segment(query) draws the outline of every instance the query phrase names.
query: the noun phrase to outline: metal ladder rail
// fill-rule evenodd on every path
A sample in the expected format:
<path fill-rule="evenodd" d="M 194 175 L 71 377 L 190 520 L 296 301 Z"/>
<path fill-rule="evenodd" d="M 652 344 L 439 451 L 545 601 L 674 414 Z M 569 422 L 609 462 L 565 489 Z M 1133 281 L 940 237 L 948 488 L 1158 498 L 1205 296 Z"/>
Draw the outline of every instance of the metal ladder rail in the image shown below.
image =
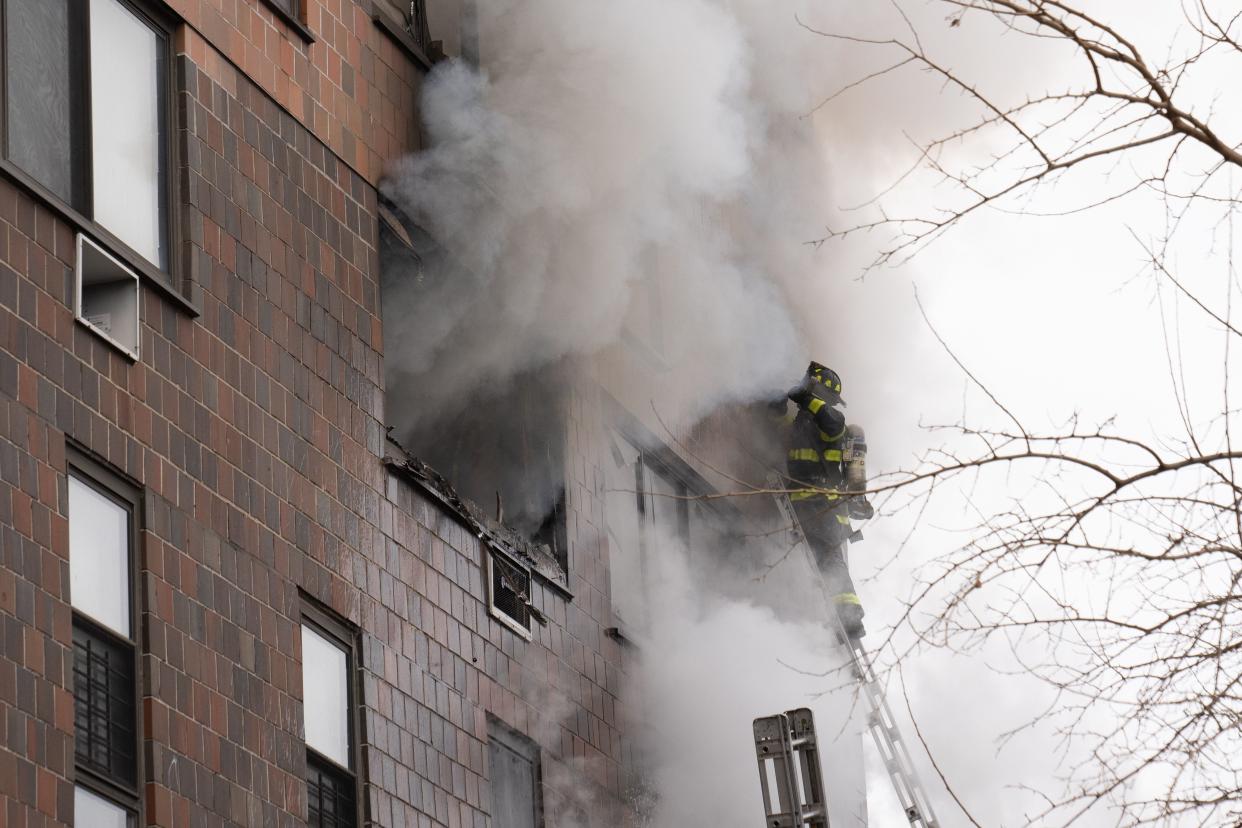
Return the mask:
<path fill-rule="evenodd" d="M 921 786 L 910 755 L 875 675 L 868 655 L 861 646 L 854 645 L 850 647 L 855 669 L 861 676 L 859 680 L 867 695 L 870 709 L 868 726 L 891 780 L 902 809 L 911 825 L 923 828 L 939 828 L 930 802 Z"/>
<path fill-rule="evenodd" d="M 891 780 L 900 804 L 910 825 L 920 828 L 939 828 L 931 803 L 919 781 L 912 759 L 902 739 L 868 655 L 860 643 L 849 638 L 838 615 L 832 611 L 832 625 L 839 640 L 844 643 L 851 659 L 852 672 L 862 688 L 869 707 L 868 726 Z M 797 539 L 795 544 L 802 547 L 806 561 L 813 571 L 828 606 L 833 606 L 833 596 L 819 569 L 788 495 L 781 492 L 775 495 L 782 514 L 788 519 Z M 768 488 L 779 491 L 785 487 L 781 479 L 773 476 L 768 479 Z"/>
<path fill-rule="evenodd" d="M 828 828 L 827 810 L 823 792 L 821 763 L 819 759 L 812 712 L 806 707 L 775 715 L 755 719 L 753 726 L 764 808 L 766 828 Z"/>

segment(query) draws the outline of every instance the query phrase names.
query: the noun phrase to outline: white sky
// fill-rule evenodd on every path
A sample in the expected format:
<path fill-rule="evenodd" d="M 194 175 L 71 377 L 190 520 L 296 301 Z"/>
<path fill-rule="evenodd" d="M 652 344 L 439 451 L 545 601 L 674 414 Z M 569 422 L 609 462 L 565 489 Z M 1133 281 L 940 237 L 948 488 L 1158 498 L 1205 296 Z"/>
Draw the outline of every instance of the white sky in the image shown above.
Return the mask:
<path fill-rule="evenodd" d="M 963 361 L 1033 430 L 1049 429 L 1077 412 L 1089 424 L 1116 416 L 1119 432 L 1150 439 L 1185 437 L 1175 408 L 1163 324 L 1177 321 L 1174 346 L 1181 351 L 1192 415 L 1200 423 L 1222 409 L 1224 366 L 1220 327 L 1143 271 L 1144 254 L 1131 232 L 1146 239 L 1163 232 L 1163 205 L 1144 195 L 1070 217 L 1036 218 L 990 211 L 972 217 L 906 265 L 870 273 L 864 281 L 849 281 L 882 239 L 874 236 L 836 248 L 832 292 L 848 311 L 850 336 L 837 359 L 845 379 L 850 418 L 867 425 L 873 472 L 909 465 L 913 453 L 937 442 L 919 424 L 971 422 L 998 424 L 998 415 L 958 371 L 924 325 L 914 304 L 915 285 L 932 322 Z M 984 825 L 1017 825 L 1038 806 L 1036 798 L 1005 786 L 1024 784 L 1055 791 L 1057 770 L 1052 736 L 1036 731 L 998 750 L 997 735 L 1038 714 L 1049 693 L 1033 680 L 994 673 L 986 664 L 1008 666 L 1002 653 L 967 655 L 928 654 L 907 666 L 914 708 L 939 760 Z M 847 95 L 820 114 L 841 205 L 861 202 L 885 187 L 910 164 L 912 148 L 904 136 L 926 139 L 967 123 L 953 96 L 909 71 Z M 991 91 L 1041 94 L 1077 65 L 1054 50 L 1040 54 L 1011 35 L 1000 40 L 971 24 L 949 28 L 944 4 L 906 4 L 921 16 L 925 46 Z M 927 515 L 904 559 L 861 588 L 871 623 L 896 618 L 917 565 L 951 548 L 959 537 L 937 528 L 973 525 L 962 500 L 949 500 Z M 1176 250 L 1177 275 L 1221 312 L 1230 274 L 1226 250 L 1228 226 L 1193 217 L 1182 230 Z M 1092 5 L 1161 59 L 1181 13 L 1177 3 L 1143 3 L 1143 15 L 1133 15 L 1136 4 L 1112 2 Z M 1130 166 L 1100 164 L 1076 173 L 1030 206 L 1035 212 L 1090 202 L 1133 176 Z M 1203 105 L 1214 100 L 1216 111 L 1236 112 L 1236 75 L 1223 66 L 1208 66 L 1185 91 Z M 869 540 L 851 552 L 856 572 L 865 573 L 891 554 L 907 515 L 868 530 Z M 929 196 L 914 185 L 885 200 L 892 214 Z M 831 29 L 869 25 L 834 4 Z M 879 798 L 874 825 L 901 825 L 905 821 Z M 965 824 L 961 814 L 942 798 L 938 805 L 944 825 Z M 980 505 L 1002 502 L 1001 492 L 975 492 Z M 1115 825 L 1115 817 L 1102 814 L 1081 824 Z M 1236 124 L 1215 120 L 1237 138 Z M 930 196 L 941 204 L 948 190 Z"/>

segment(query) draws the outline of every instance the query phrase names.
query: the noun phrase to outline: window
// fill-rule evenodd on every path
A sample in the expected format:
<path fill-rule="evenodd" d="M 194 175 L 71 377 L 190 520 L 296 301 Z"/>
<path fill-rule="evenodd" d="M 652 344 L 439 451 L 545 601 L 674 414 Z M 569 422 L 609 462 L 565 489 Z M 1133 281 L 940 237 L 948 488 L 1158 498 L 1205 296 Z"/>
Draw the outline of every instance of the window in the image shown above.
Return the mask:
<path fill-rule="evenodd" d="M 4 160 L 49 196 L 93 224 L 92 235 L 108 235 L 162 271 L 170 268 L 169 218 L 168 33 L 129 0 L 0 0 L 0 27 L 3 33 L 3 114 L 0 147 Z"/>
<path fill-rule="evenodd" d="M 308 825 L 326 828 L 347 828 L 359 824 L 359 808 L 354 709 L 353 667 L 354 657 L 353 636 L 344 624 L 322 612 L 308 609 L 301 633 L 305 739 L 307 750 Z"/>
<path fill-rule="evenodd" d="M 488 717 L 488 756 L 491 799 L 491 823 L 494 828 L 539 828 L 543 825 L 540 783 L 540 760 L 538 747 L 529 739 L 505 727 L 499 720 Z"/>
<path fill-rule="evenodd" d="M 648 600 L 653 576 L 648 567 L 664 546 L 688 545 L 689 523 L 685 485 L 677 480 L 654 452 L 640 449 L 615 431 L 610 436 L 610 456 L 605 469 L 605 505 L 609 542 L 609 565 L 613 611 L 632 631 L 644 628 L 648 622 Z"/>
<path fill-rule="evenodd" d="M 497 550 L 489 548 L 488 554 L 489 592 L 489 607 L 493 616 L 525 638 L 530 639 L 530 619 L 531 577 L 528 569 Z"/>
<path fill-rule="evenodd" d="M 139 806 L 139 780 L 138 661 L 133 560 L 136 535 L 137 492 L 110 473 L 79 457 L 72 460 L 68 481 L 68 503 L 70 546 L 70 591 L 73 614 L 73 675 L 76 783 L 75 794 L 76 824 L 126 827 L 136 824 Z"/>
<path fill-rule="evenodd" d="M 136 361 L 139 357 L 140 339 L 140 287 L 137 275 L 83 234 L 77 236 L 77 265 L 75 269 L 74 316 Z"/>
<path fill-rule="evenodd" d="M 402 0 L 397 0 L 408 6 L 408 10 L 403 8 L 402 13 L 406 31 L 412 37 L 416 44 L 426 52 L 430 51 L 431 39 L 425 0 L 409 0 L 407 4 Z"/>
<path fill-rule="evenodd" d="M 417 373 L 391 359 L 386 365 L 386 388 L 395 425 L 393 436 L 414 455 L 445 477 L 458 495 L 477 504 L 487 504 L 486 511 L 524 539 L 546 547 L 566 575 L 569 570 L 565 447 L 568 436 L 569 391 L 561 365 L 533 369 L 507 380 L 486 384 L 486 405 L 469 405 L 438 418 L 416 417 L 414 403 L 441 363 Z M 431 346 L 427 332 L 443 327 L 434 297 L 456 281 L 475 279 L 396 203 L 379 194 L 379 258 L 385 329 L 390 332 L 389 347 L 397 351 L 426 352 Z M 387 12 L 377 12 L 381 19 L 387 19 Z"/>
<path fill-rule="evenodd" d="M 308 42 L 314 42 L 314 37 L 307 26 L 305 0 L 263 0 L 276 14 L 282 20 L 301 37 Z"/>

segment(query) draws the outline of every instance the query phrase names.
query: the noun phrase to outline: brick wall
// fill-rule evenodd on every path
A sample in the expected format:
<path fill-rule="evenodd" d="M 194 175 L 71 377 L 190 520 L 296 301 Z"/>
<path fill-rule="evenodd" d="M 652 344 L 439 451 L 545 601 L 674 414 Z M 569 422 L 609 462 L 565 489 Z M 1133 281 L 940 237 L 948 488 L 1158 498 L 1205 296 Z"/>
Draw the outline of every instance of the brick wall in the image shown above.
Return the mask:
<path fill-rule="evenodd" d="M 305 0 L 307 29 L 315 39 L 311 43 L 260 0 L 167 0 L 167 4 L 187 21 L 185 50 L 196 64 L 215 77 L 226 62 L 238 67 L 255 85 L 302 124 L 342 161 L 371 183 L 378 183 L 387 162 L 421 146 L 415 105 L 425 68 L 413 62 L 394 40 L 373 23 L 371 0 Z"/>
<path fill-rule="evenodd" d="M 298 627 L 304 594 L 349 620 L 361 631 L 363 747 L 368 814 L 373 825 L 487 826 L 486 720 L 489 713 L 542 744 L 548 826 L 591 812 L 594 826 L 620 825 L 619 650 L 603 631 L 610 623 L 601 518 L 588 465 L 575 460 L 572 595 L 537 580 L 536 604 L 550 619 L 527 643 L 486 612 L 481 541 L 419 488 L 386 467 L 375 185 L 385 161 L 417 146 L 416 93 L 423 70 L 372 23 L 366 3 L 309 1 L 308 25 L 318 39 L 308 46 L 257 0 L 176 0 L 169 4 L 187 18 L 172 44 L 177 54 L 182 242 L 201 315 L 195 317 L 148 285 L 141 290 L 141 360 L 134 364 L 73 319 L 74 226 L 0 173 L 0 752 L 0 823 L 11 826 L 72 825 L 73 731 L 66 472 L 69 445 L 96 457 L 141 486 L 140 627 L 145 819 L 152 825 L 301 825 L 307 815 Z"/>
<path fill-rule="evenodd" d="M 371 761 L 376 789 L 371 796 L 383 824 L 486 826 L 488 796 L 484 765 L 488 712 L 535 740 L 542 748 L 546 825 L 584 827 L 572 818 L 588 813 L 595 827 L 621 825 L 616 794 L 620 789 L 620 746 L 616 699 L 620 690 L 619 645 L 604 634 L 606 619 L 594 614 L 601 608 L 581 591 L 570 600 L 563 591 L 536 577 L 531 603 L 547 617 L 548 624 L 532 623 L 532 640 L 525 641 L 489 614 L 484 591 L 484 544 L 401 476 L 392 476 L 382 512 L 387 567 L 378 567 L 379 599 L 366 656 L 374 683 L 368 685 L 367 730 L 376 734 Z"/>

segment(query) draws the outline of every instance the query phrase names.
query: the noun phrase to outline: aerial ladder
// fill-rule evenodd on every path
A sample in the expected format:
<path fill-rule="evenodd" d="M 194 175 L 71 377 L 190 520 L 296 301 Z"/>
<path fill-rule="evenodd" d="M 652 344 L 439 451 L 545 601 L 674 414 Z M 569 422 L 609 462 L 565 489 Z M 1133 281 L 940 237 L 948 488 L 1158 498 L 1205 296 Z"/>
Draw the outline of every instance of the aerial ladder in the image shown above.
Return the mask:
<path fill-rule="evenodd" d="M 756 719 L 753 726 L 767 828 L 829 828 L 812 712 L 806 707 Z"/>
<path fill-rule="evenodd" d="M 810 711 L 804 708 L 783 714 L 755 719 L 754 728 L 764 802 L 767 828 L 828 828 L 827 813 L 823 798 L 818 750 Z M 836 638 L 848 651 L 852 676 L 858 683 L 867 705 L 867 724 L 909 824 L 915 828 L 940 828 L 929 799 L 919 780 L 910 754 L 902 738 L 868 654 L 859 640 L 849 638 L 836 612 L 831 612 L 830 626 Z M 775 475 L 768 480 L 769 488 L 777 492 L 777 503 L 794 536 L 793 541 L 802 551 L 825 598 L 825 606 L 832 607 L 831 593 L 824 580 L 781 479 Z M 786 773 L 787 787 L 781 787 L 781 772 Z M 779 729 L 783 738 L 776 739 L 771 734 Z M 773 787 L 778 795 L 771 797 Z"/>

